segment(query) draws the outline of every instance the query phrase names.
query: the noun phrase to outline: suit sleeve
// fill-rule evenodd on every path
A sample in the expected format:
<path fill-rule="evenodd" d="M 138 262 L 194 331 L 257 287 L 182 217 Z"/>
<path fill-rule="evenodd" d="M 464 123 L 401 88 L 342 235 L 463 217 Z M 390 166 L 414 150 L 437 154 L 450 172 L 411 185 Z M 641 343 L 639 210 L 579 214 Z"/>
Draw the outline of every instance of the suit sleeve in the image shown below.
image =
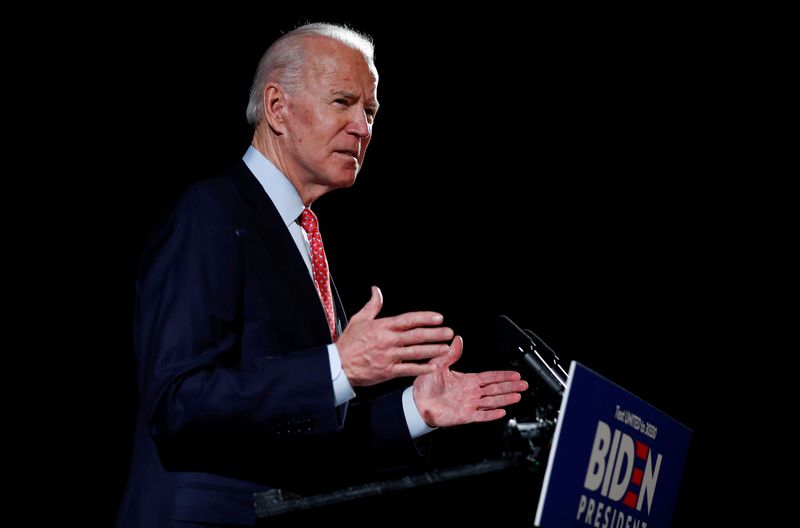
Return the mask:
<path fill-rule="evenodd" d="M 281 356 L 271 355 L 268 349 L 254 359 L 242 361 L 240 338 L 243 322 L 244 258 L 234 224 L 206 189 L 196 187 L 187 192 L 154 235 L 145 252 L 137 283 L 137 300 L 135 334 L 141 399 L 150 420 L 152 432 L 156 437 L 207 431 L 236 433 L 257 431 L 278 435 L 288 430 L 299 436 L 338 431 L 340 426 L 335 409 L 326 348 L 322 346 Z"/>

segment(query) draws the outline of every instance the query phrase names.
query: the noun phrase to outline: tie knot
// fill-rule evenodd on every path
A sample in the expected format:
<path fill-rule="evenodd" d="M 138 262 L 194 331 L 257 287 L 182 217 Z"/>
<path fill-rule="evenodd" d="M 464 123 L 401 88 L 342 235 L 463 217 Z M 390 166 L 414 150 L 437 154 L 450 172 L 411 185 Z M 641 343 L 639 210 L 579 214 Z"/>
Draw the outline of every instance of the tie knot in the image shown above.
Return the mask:
<path fill-rule="evenodd" d="M 318 232 L 318 223 L 316 215 L 307 207 L 305 207 L 302 212 L 301 217 L 301 227 L 309 234 Z"/>

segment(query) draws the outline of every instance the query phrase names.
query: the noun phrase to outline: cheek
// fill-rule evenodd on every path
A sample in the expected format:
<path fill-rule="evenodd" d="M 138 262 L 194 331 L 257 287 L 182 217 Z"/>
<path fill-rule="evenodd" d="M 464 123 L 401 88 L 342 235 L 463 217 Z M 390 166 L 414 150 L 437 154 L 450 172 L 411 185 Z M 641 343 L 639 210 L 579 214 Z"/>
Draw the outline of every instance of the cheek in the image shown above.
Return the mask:
<path fill-rule="evenodd" d="M 293 139 L 298 145 L 309 142 L 313 136 L 316 122 L 315 117 L 304 105 L 293 105 L 291 109 L 293 118 L 293 126 L 291 128 Z"/>
<path fill-rule="evenodd" d="M 370 136 L 369 136 L 365 139 L 362 140 L 361 147 L 361 158 L 363 158 L 366 151 L 371 141 L 372 136 L 370 131 Z"/>

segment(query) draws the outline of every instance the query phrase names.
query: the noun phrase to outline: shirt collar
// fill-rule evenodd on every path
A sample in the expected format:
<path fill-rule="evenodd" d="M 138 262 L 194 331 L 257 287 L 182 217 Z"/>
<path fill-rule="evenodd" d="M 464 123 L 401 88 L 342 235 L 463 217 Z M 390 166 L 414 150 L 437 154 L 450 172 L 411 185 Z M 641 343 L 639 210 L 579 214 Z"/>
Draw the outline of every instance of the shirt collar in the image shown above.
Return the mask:
<path fill-rule="evenodd" d="M 262 186 L 277 209 L 282 219 L 287 227 L 299 217 L 304 207 L 301 197 L 290 181 L 259 151 L 251 145 L 242 158 L 247 166 Z"/>

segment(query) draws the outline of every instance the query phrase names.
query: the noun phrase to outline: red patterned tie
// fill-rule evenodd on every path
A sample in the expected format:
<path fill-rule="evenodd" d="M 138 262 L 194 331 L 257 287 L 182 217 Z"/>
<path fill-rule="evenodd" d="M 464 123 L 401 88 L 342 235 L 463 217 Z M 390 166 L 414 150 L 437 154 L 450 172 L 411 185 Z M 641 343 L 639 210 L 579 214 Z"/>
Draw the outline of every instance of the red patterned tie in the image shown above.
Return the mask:
<path fill-rule="evenodd" d="M 313 276 L 315 284 L 324 308 L 332 338 L 335 341 L 337 337 L 331 291 L 329 281 L 329 275 L 327 262 L 321 237 L 319 230 L 317 216 L 307 207 L 303 209 L 301 217 L 301 225 L 307 234 L 309 240 L 311 251 L 311 259 Z"/>

